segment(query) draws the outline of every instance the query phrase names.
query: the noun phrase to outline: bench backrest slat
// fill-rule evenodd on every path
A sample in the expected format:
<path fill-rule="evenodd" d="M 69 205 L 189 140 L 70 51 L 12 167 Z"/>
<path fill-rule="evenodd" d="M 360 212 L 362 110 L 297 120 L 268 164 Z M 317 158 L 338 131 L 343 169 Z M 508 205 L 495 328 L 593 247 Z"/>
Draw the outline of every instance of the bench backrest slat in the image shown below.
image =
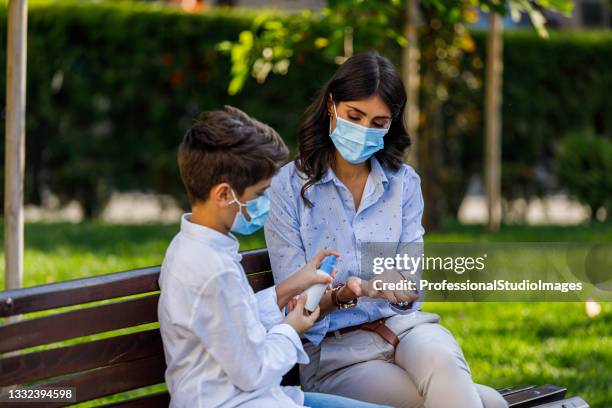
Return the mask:
<path fill-rule="evenodd" d="M 271 271 L 270 261 L 267 249 L 263 248 L 265 249 L 260 249 L 242 252 L 242 261 L 241 263 L 246 274 L 248 275 L 256 273 L 265 272 Z"/>
<path fill-rule="evenodd" d="M 3 358 L 0 362 L 0 387 L 42 380 L 47 378 L 56 377 L 82 371 L 140 359 L 147 357 L 163 355 L 163 347 L 160 334 L 158 329 L 154 329 L 100 340 L 19 355 Z"/>
<path fill-rule="evenodd" d="M 155 291 L 159 290 L 157 281 L 159 274 L 160 266 L 147 268 L 61 282 L 26 288 L 0 292 L 0 317 L 4 317 L 57 308 L 82 304 L 90 302 Z"/>
<path fill-rule="evenodd" d="M 10 323 L 0 327 L 0 353 L 26 348 L 89 335 L 153 322 L 157 322 L 157 306 L 159 294 L 86 308 Z"/>
<path fill-rule="evenodd" d="M 66 387 L 74 387 L 76 391 L 76 402 L 81 402 L 108 396 L 122 392 L 162 383 L 164 383 L 165 361 L 163 356 L 155 356 L 123 363 L 122 363 L 68 376 L 63 378 L 45 382 L 42 385 L 53 388 Z"/>

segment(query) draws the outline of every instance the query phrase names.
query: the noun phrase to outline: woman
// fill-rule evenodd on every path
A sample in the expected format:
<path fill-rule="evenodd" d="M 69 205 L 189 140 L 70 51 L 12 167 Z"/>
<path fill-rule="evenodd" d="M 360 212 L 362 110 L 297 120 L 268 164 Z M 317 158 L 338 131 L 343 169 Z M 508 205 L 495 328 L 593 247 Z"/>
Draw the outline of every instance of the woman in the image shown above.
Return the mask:
<path fill-rule="evenodd" d="M 339 68 L 310 107 L 299 132 L 299 154 L 295 161 L 285 165 L 274 179 L 270 188 L 271 210 L 264 229 L 275 281 L 286 279 L 288 272 L 297 270 L 321 248 L 337 249 L 343 256 L 336 268 L 336 280 L 347 284 L 324 295 L 320 303 L 322 317 L 305 335 L 305 349 L 311 361 L 300 369 L 303 390 L 337 394 L 366 401 L 401 407 L 507 407 L 506 402 L 494 389 L 473 383 L 469 367 L 457 343 L 450 332 L 438 323 L 440 316 L 420 311 L 421 299 L 411 291 L 375 291 L 361 267 L 362 250 L 369 243 L 421 243 L 424 232 L 421 223 L 423 204 L 419 178 L 413 169 L 403 163 L 403 154 L 411 142 L 402 122 L 406 101 L 405 89 L 394 67 L 386 58 L 374 53 L 354 55 Z M 401 279 L 396 271 L 387 271 L 387 280 Z M 371 301 L 355 300 L 365 294 Z"/>

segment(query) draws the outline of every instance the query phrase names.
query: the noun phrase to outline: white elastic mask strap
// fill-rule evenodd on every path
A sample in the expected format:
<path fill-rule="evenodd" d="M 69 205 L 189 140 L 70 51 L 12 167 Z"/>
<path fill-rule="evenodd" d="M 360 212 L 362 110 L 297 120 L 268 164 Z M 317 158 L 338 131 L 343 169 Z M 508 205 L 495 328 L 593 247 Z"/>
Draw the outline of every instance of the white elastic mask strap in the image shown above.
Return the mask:
<path fill-rule="evenodd" d="M 234 202 L 238 204 L 239 206 L 239 211 L 241 211 L 241 208 L 244 206 L 246 206 L 246 204 L 241 203 L 237 198 L 233 189 L 230 189 L 230 190 L 232 194 L 233 198 L 229 203 L 230 204 L 234 203 Z"/>

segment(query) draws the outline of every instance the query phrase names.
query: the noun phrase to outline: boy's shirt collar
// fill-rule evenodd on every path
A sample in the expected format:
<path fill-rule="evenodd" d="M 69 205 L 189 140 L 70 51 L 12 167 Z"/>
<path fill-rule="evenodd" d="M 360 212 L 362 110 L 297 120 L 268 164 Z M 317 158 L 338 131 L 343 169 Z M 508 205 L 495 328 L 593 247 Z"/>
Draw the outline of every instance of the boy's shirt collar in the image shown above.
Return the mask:
<path fill-rule="evenodd" d="M 191 222 L 191 213 L 185 213 L 181 218 L 181 224 L 180 228 L 181 232 L 193 238 L 209 245 L 221 251 L 228 253 L 239 262 L 242 257 L 238 252 L 239 248 L 239 242 L 235 236 L 231 233 L 225 234 L 211 228 Z"/>

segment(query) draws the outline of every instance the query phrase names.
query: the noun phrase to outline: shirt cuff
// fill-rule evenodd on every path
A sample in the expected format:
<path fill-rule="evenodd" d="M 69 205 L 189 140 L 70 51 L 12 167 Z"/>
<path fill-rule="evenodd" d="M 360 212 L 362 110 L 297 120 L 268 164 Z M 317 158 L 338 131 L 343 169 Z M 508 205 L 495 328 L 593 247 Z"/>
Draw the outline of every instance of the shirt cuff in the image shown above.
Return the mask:
<path fill-rule="evenodd" d="M 262 324 L 267 330 L 276 325 L 281 323 L 284 319 L 284 313 L 279 308 L 277 302 L 276 287 L 272 286 L 254 294 L 257 300 L 259 311 L 259 317 Z"/>
<path fill-rule="evenodd" d="M 302 342 L 298 334 L 293 327 L 285 323 L 274 326 L 268 333 L 272 334 L 273 333 L 281 334 L 288 338 L 293 344 L 297 352 L 297 363 L 304 364 L 309 364 L 309 359 L 308 355 L 304 351 Z"/>

